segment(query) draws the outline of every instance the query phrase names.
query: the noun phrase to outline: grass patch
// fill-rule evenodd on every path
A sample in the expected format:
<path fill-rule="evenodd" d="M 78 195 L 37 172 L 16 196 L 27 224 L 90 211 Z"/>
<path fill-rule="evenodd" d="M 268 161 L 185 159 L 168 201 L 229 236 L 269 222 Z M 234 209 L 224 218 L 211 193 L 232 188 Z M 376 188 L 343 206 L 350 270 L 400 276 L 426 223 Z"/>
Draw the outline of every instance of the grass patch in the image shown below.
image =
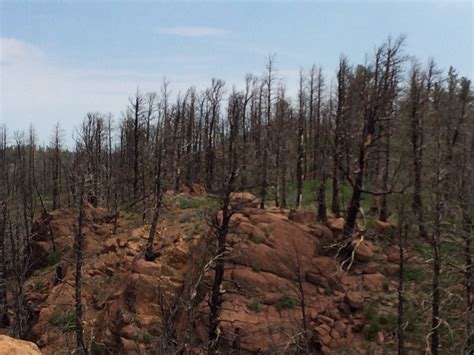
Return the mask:
<path fill-rule="evenodd" d="M 250 240 L 254 243 L 256 244 L 260 244 L 262 242 L 262 238 L 259 236 L 252 233 L 250 236 Z"/>
<path fill-rule="evenodd" d="M 250 302 L 247 304 L 247 308 L 252 311 L 256 313 L 258 313 L 261 311 L 262 307 L 260 300 L 257 298 L 252 298 Z"/>
<path fill-rule="evenodd" d="M 67 332 L 75 330 L 76 326 L 75 319 L 75 313 L 71 310 L 58 310 L 53 313 L 48 319 L 48 324 L 55 327 L 60 328 L 63 332 Z"/>
<path fill-rule="evenodd" d="M 297 303 L 296 299 L 289 295 L 288 294 L 284 294 L 277 302 L 276 305 L 278 310 L 294 309 L 297 305 Z"/>
<path fill-rule="evenodd" d="M 307 180 L 303 182 L 302 197 L 302 207 L 305 209 L 314 209 L 316 205 L 316 199 L 319 188 L 319 179 L 315 179 L 313 180 Z M 351 184 L 345 183 L 339 185 L 339 200 L 341 209 L 344 209 L 350 200 L 352 192 Z M 296 181 L 291 181 L 288 185 L 288 193 L 287 200 L 290 208 L 295 208 L 297 187 Z M 328 179 L 326 183 L 326 188 L 325 192 L 326 200 L 326 206 L 330 207 L 332 199 L 332 188 L 331 179 Z M 371 197 L 367 195 L 361 195 L 361 207 L 365 212 L 369 211 L 371 204 Z"/>
<path fill-rule="evenodd" d="M 180 209 L 215 209 L 217 206 L 215 199 L 214 199 L 207 197 L 201 197 L 191 198 L 184 196 L 180 195 L 175 198 L 175 202 Z"/>

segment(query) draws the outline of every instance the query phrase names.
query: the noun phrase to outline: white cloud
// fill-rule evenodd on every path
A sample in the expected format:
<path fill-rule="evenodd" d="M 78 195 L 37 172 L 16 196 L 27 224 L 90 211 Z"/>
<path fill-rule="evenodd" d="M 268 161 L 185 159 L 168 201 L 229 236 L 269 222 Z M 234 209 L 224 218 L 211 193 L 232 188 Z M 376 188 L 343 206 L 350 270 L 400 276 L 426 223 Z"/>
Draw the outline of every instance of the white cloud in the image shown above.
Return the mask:
<path fill-rule="evenodd" d="M 208 37 L 218 37 L 225 36 L 229 32 L 220 28 L 201 26 L 178 26 L 176 27 L 165 27 L 159 28 L 159 33 L 164 34 L 173 35 L 183 37 L 201 38 Z"/>
<path fill-rule="evenodd" d="M 0 65 L 3 66 L 11 65 L 27 61 L 34 61 L 41 60 L 44 56 L 43 52 L 38 48 L 28 43 L 18 40 L 14 38 L 4 38 L 0 37 Z"/>
<path fill-rule="evenodd" d="M 125 61 L 112 68 L 99 68 L 92 65 L 71 66 L 57 64 L 57 58 L 52 58 L 48 53 L 33 45 L 13 38 L 0 38 L 0 123 L 6 123 L 10 131 L 26 129 L 30 123 L 34 124 L 41 142 L 49 139 L 53 125 L 58 121 L 67 133 L 65 139 L 69 138 L 74 126 L 80 123 L 85 114 L 90 111 L 112 112 L 116 118 L 127 105 L 127 99 L 139 87 L 141 92 L 152 91 L 159 91 L 164 76 L 170 81 L 172 92 L 185 91 L 192 83 L 199 88 L 207 85 L 210 80 L 204 80 L 193 66 L 192 56 L 186 59 L 186 70 L 183 72 L 183 66 L 176 68 L 177 57 L 159 57 L 161 71 L 151 70 L 147 67 L 134 66 L 130 68 L 130 62 Z M 210 59 L 198 58 L 202 64 Z"/>

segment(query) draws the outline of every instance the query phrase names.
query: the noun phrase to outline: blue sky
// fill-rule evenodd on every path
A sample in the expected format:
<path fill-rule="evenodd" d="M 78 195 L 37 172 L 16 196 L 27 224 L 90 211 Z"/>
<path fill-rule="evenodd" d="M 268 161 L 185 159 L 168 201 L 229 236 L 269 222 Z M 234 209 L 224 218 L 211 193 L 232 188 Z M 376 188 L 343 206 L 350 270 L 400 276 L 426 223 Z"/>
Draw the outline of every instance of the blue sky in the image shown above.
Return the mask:
<path fill-rule="evenodd" d="M 341 52 L 347 55 L 352 63 L 359 63 L 390 35 L 407 34 L 406 53 L 418 57 L 423 64 L 432 56 L 443 70 L 452 64 L 463 75 L 473 78 L 473 6 L 471 1 L 403 1 L 252 1 L 69 1 L 0 1 L 0 41 L 1 119 L 12 131 L 26 128 L 33 122 L 41 141 L 49 139 L 52 126 L 59 121 L 67 137 L 88 111 L 112 112 L 117 118 L 136 88 L 158 91 L 164 76 L 168 79 L 175 93 L 191 85 L 203 87 L 214 77 L 225 79 L 228 87 L 242 84 L 244 75 L 249 72 L 260 74 L 264 69 L 264 62 L 269 53 L 276 53 L 277 76 L 285 81 L 290 91 L 296 89 L 299 67 L 307 68 L 314 64 L 321 65 L 329 78 L 334 73 Z"/>

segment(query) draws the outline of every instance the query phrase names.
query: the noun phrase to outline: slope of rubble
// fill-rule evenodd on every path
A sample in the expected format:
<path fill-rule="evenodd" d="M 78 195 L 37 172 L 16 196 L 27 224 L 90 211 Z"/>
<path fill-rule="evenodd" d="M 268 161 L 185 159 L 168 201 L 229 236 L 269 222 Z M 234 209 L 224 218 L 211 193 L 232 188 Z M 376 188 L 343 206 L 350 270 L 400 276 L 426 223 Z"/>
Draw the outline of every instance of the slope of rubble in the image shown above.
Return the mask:
<path fill-rule="evenodd" d="M 332 245 L 340 238 L 341 220 L 333 219 L 326 225 L 316 224 L 314 213 L 307 211 L 292 211 L 273 208 L 262 210 L 256 208 L 251 194 L 241 194 L 233 198 L 246 201 L 233 216 L 227 251 L 220 328 L 220 344 L 225 353 L 234 351 L 243 354 L 268 353 L 294 353 L 304 334 L 313 353 L 382 353 L 393 348 L 396 342 L 392 331 L 395 320 L 398 253 L 396 249 L 381 250 L 373 241 L 354 241 L 357 246 L 354 262 L 349 272 L 341 271 Z M 122 212 L 118 221 L 118 228 L 113 235 L 113 222 L 106 210 L 87 206 L 86 213 L 82 294 L 84 309 L 84 334 L 91 353 L 173 353 L 179 351 L 190 353 L 204 353 L 207 335 L 209 290 L 212 280 L 213 237 L 209 230 L 205 210 L 214 203 L 204 193 L 196 194 L 189 191 L 179 194 L 168 194 L 166 207 L 162 214 L 154 244 L 157 259 L 150 262 L 144 260 L 143 253 L 149 229 L 140 216 Z M 34 228 L 34 272 L 27 281 L 26 289 L 27 299 L 37 318 L 31 330 L 31 338 L 45 354 L 68 354 L 74 349 L 74 274 L 72 245 L 77 214 L 75 209 L 63 209 L 40 216 Z M 306 330 L 302 321 L 303 315 L 306 319 Z M 54 249 L 50 231 L 54 237 Z"/>

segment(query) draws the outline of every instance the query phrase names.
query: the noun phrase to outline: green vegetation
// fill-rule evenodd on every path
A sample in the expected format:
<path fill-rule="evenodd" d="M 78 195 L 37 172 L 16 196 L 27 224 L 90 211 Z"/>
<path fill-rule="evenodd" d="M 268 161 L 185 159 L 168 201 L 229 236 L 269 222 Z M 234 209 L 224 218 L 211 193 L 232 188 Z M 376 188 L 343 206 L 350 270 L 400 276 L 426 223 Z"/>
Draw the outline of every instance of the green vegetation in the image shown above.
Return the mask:
<path fill-rule="evenodd" d="M 143 341 L 145 344 L 149 344 L 151 340 L 151 335 L 148 333 L 144 333 L 142 337 Z"/>
<path fill-rule="evenodd" d="M 261 271 L 261 267 L 256 263 L 252 263 L 252 271 L 257 272 L 257 273 Z"/>
<path fill-rule="evenodd" d="M 200 210 L 209 209 L 216 209 L 216 200 L 208 197 L 188 197 L 181 195 L 179 195 L 174 198 L 174 201 L 180 209 L 202 209 Z"/>
<path fill-rule="evenodd" d="M 52 251 L 48 254 L 47 259 L 47 261 L 49 266 L 53 266 L 57 264 L 61 261 L 61 253 L 58 251 Z"/>
<path fill-rule="evenodd" d="M 267 329 L 271 335 L 272 334 L 275 333 L 277 329 L 277 327 L 274 323 L 270 323 L 267 325 Z"/>
<path fill-rule="evenodd" d="M 319 182 L 318 178 L 313 180 L 307 180 L 303 182 L 302 199 L 302 207 L 305 209 L 315 209 L 316 199 L 319 188 Z M 351 198 L 352 188 L 349 183 L 341 183 L 340 187 L 339 187 L 341 207 L 345 208 L 346 205 Z M 296 181 L 291 181 L 288 185 L 288 195 L 287 200 L 290 208 L 294 208 L 296 199 Z M 367 195 L 362 195 L 361 200 L 361 208 L 366 212 L 370 209 L 371 203 L 371 197 Z M 328 207 L 330 206 L 332 193 L 332 185 L 329 179 L 326 184 L 326 188 L 325 192 L 326 196 L 326 202 Z"/>
<path fill-rule="evenodd" d="M 33 286 L 34 290 L 38 291 L 45 287 L 44 281 L 39 279 L 40 280 L 35 280 L 33 284 Z"/>
<path fill-rule="evenodd" d="M 382 331 L 387 332 L 395 332 L 398 325 L 397 322 L 397 316 L 392 314 L 379 314 L 376 308 L 375 302 L 371 302 L 367 307 L 364 312 L 364 318 L 367 323 L 363 330 L 363 334 L 366 339 L 372 341 L 376 338 L 378 332 Z"/>
<path fill-rule="evenodd" d="M 67 332 L 75 330 L 76 325 L 75 320 L 75 313 L 71 310 L 56 310 L 48 319 L 48 324 L 55 327 L 60 328 L 63 332 Z"/>
<path fill-rule="evenodd" d="M 261 237 L 252 233 L 250 236 L 250 240 L 256 244 L 260 244 L 262 241 Z"/>
<path fill-rule="evenodd" d="M 261 310 L 262 306 L 260 300 L 257 298 L 252 298 L 250 302 L 247 304 L 247 308 L 252 311 L 256 313 L 259 313 Z"/>
<path fill-rule="evenodd" d="M 411 265 L 407 265 L 404 270 L 404 276 L 406 281 L 422 281 L 425 276 L 424 270 L 422 268 Z"/>
<path fill-rule="evenodd" d="M 267 226 L 266 226 L 262 228 L 262 230 L 264 233 L 266 237 L 268 237 L 270 233 L 270 228 Z"/>
<path fill-rule="evenodd" d="M 328 296 L 332 295 L 334 291 L 334 290 L 333 286 L 330 285 L 326 287 L 325 286 L 324 293 L 327 297 Z"/>
<path fill-rule="evenodd" d="M 297 306 L 297 302 L 296 299 L 292 297 L 292 296 L 285 293 L 276 303 L 277 309 L 282 310 L 289 309 L 293 309 Z"/>

